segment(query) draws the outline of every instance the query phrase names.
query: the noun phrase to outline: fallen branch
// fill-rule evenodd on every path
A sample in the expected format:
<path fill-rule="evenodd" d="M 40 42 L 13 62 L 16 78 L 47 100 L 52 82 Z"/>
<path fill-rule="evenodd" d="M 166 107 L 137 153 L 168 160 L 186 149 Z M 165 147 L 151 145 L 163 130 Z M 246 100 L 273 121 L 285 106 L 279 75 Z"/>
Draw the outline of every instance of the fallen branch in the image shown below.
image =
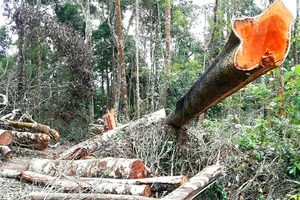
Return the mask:
<path fill-rule="evenodd" d="M 265 12 L 258 16 L 253 18 L 246 18 L 234 20 L 232 24 L 232 30 L 224 47 L 220 53 L 215 59 L 207 70 L 194 84 L 183 97 L 180 98 L 176 104 L 176 109 L 165 119 L 165 123 L 173 127 L 178 129 L 195 117 L 201 114 L 211 107 L 215 105 L 228 96 L 234 93 L 260 76 L 281 65 L 286 57 L 289 49 L 291 30 L 291 24 L 294 18 L 290 11 L 285 6 L 281 0 L 278 0 L 268 8 Z"/>
<path fill-rule="evenodd" d="M 60 199 L 69 200 L 73 199 L 80 200 L 84 200 L 82 199 L 88 200 L 86 199 L 101 200 L 109 199 L 118 200 L 155 200 L 155 198 L 144 197 L 140 196 L 126 195 L 104 194 L 84 194 L 64 193 L 47 193 L 39 192 L 41 193 L 33 192 L 29 194 L 30 198 L 30 200 L 46 200 L 44 199 L 51 200 L 56 200 Z"/>
<path fill-rule="evenodd" d="M 163 109 L 154 113 L 147 115 L 140 119 L 134 122 L 132 122 L 116 128 L 110 131 L 106 132 L 102 135 L 98 135 L 90 139 L 76 145 L 72 147 L 60 155 L 60 159 L 65 160 L 81 159 L 83 157 L 90 155 L 94 152 L 96 151 L 100 151 L 106 147 L 112 139 L 114 139 L 120 132 L 129 131 L 134 127 L 139 125 L 140 123 L 144 126 L 149 126 L 156 122 L 160 121 L 164 119 L 166 115 L 164 109 Z"/>
<path fill-rule="evenodd" d="M 221 165 L 217 164 L 216 165 L 210 166 L 207 167 L 193 177 L 187 182 L 166 196 L 161 199 L 164 200 L 175 200 L 173 199 L 179 200 L 183 200 L 192 199 L 202 192 L 202 189 L 218 178 L 223 172 L 223 168 Z"/>

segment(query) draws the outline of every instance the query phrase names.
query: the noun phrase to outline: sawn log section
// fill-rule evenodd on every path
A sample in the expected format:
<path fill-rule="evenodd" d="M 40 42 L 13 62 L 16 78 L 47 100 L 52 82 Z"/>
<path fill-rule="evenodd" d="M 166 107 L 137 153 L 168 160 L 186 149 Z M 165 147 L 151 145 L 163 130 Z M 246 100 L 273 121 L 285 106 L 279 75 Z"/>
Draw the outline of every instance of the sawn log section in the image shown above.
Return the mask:
<path fill-rule="evenodd" d="M 253 18 L 237 19 L 232 22 L 232 30 L 225 45 L 219 55 L 217 56 L 208 69 L 194 84 L 185 95 L 178 100 L 175 111 L 170 114 L 165 120 L 165 123 L 175 128 L 179 128 L 195 117 L 201 114 L 211 107 L 240 89 L 257 78 L 282 64 L 289 50 L 291 25 L 293 20 L 293 16 L 285 6 L 281 0 L 278 0 L 273 4 L 262 14 Z"/>

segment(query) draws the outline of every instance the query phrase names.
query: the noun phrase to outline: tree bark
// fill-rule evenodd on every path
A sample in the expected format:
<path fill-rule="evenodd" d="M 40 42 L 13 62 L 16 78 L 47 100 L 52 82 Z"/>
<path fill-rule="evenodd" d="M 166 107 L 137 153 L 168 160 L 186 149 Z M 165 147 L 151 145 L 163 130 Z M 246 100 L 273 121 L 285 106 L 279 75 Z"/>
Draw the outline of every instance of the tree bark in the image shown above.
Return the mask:
<path fill-rule="evenodd" d="M 165 113 L 164 109 L 163 109 L 145 116 L 139 120 L 124 125 L 120 127 L 118 127 L 101 135 L 96 136 L 90 139 L 80 143 L 72 147 L 63 153 L 61 154 L 60 159 L 68 160 L 79 159 L 87 155 L 89 155 L 96 151 L 100 151 L 108 146 L 110 140 L 112 140 L 121 132 L 131 131 L 132 127 L 137 126 L 142 123 L 145 126 L 150 126 L 155 122 L 161 121 L 165 117 Z"/>
<path fill-rule="evenodd" d="M 0 129 L 0 145 L 10 145 L 12 141 L 12 132 L 7 130 L 4 130 Z"/>
<path fill-rule="evenodd" d="M 122 19 L 121 14 L 122 16 L 121 9 L 120 0 L 116 0 L 117 14 L 117 25 L 118 45 L 118 66 L 120 70 L 121 75 L 121 79 L 123 104 L 122 108 L 125 121 L 129 121 L 128 98 L 128 93 L 127 88 L 126 75 L 124 59 L 124 45 L 122 27 Z"/>
<path fill-rule="evenodd" d="M 13 154 L 12 150 L 7 146 L 4 146 L 0 145 L 0 156 L 1 154 L 0 158 L 2 158 L 4 156 L 6 159 L 11 157 Z"/>
<path fill-rule="evenodd" d="M 18 179 L 25 180 L 29 182 L 38 183 L 42 185 L 50 185 L 61 192 L 79 191 L 92 191 L 95 193 L 99 192 L 104 189 L 100 189 L 100 185 L 104 188 L 113 188 L 119 187 L 118 194 L 126 194 L 126 192 L 120 189 L 127 186 L 128 190 L 133 195 L 140 195 L 149 196 L 149 189 L 153 192 L 160 192 L 165 191 L 165 188 L 170 188 L 173 190 L 183 184 L 187 182 L 187 176 L 178 176 L 156 177 L 151 178 L 131 179 L 120 179 L 98 178 L 82 178 L 64 177 L 60 178 L 29 171 L 4 169 L 0 172 L 2 177 Z M 106 191 L 112 193 L 114 191 Z"/>
<path fill-rule="evenodd" d="M 193 177 L 187 182 L 166 196 L 161 199 L 164 200 L 171 200 L 178 199 L 183 200 L 188 199 L 192 199 L 201 193 L 201 192 L 204 188 L 215 180 L 221 175 L 223 171 L 222 167 L 218 164 L 215 165 L 207 167 Z"/>
<path fill-rule="evenodd" d="M 282 64 L 288 52 L 290 41 L 290 36 L 291 24 L 293 20 L 293 16 L 285 6 L 282 1 L 278 0 L 273 4 L 262 14 L 254 18 L 238 19 L 233 22 L 232 31 L 223 49 L 207 70 L 194 84 L 184 96 L 179 99 L 176 105 L 176 109 L 166 118 L 165 123 L 175 128 L 179 128 L 208 109 L 262 75 Z"/>
<path fill-rule="evenodd" d="M 136 19 L 135 42 L 135 54 L 136 68 L 135 72 L 136 80 L 136 94 L 135 107 L 136 118 L 139 119 L 140 117 L 140 90 L 139 83 L 140 85 L 139 76 L 139 0 L 136 0 Z"/>
<path fill-rule="evenodd" d="M 31 129 L 42 132 L 43 133 L 48 134 L 48 135 L 56 140 L 60 139 L 59 138 L 59 134 L 56 130 L 52 129 L 48 126 L 40 124 L 35 122 L 36 123 L 19 122 L 7 120 L 7 121 L 4 122 L 8 124 L 7 125 L 17 128 L 24 128 Z"/>
<path fill-rule="evenodd" d="M 139 178 L 143 178 L 147 175 L 147 171 L 142 161 L 138 159 L 133 159 L 115 158 L 110 157 L 101 159 L 77 160 L 72 160 L 74 161 L 66 160 L 59 160 L 39 159 L 35 159 L 28 162 L 28 166 L 25 168 L 26 170 L 45 174 L 50 175 L 56 175 L 62 173 L 69 176 L 92 177 L 100 177 L 121 178 L 130 179 Z"/>
<path fill-rule="evenodd" d="M 29 171 L 9 170 L 2 170 L 1 175 L 2 177 L 19 179 L 20 180 L 25 180 L 29 182 L 38 183 L 42 185 L 46 185 L 51 186 L 60 192 L 82 192 L 93 191 L 93 193 L 105 193 L 103 194 L 111 193 L 127 195 L 131 194 L 132 195 L 146 196 L 150 196 L 151 192 L 151 189 L 149 185 L 126 184 L 126 180 L 118 182 L 118 179 L 110 179 L 110 181 L 102 181 L 102 179 L 98 179 L 94 178 L 93 180 L 88 180 L 88 181 L 77 179 L 72 180 L 71 177 L 61 179 L 47 175 L 37 173 Z"/>
<path fill-rule="evenodd" d="M 170 51 L 171 35 L 170 31 L 171 15 L 171 9 L 170 0 L 166 0 L 165 15 L 166 25 L 165 29 L 166 33 L 165 32 L 166 42 L 166 62 L 165 71 L 168 76 L 171 72 L 171 64 Z"/>
<path fill-rule="evenodd" d="M 50 136 L 46 134 L 42 133 L 21 132 L 16 131 L 12 131 L 13 139 L 13 144 L 19 145 L 23 147 L 35 149 L 43 151 L 48 147 L 48 143 L 50 142 Z"/>
<path fill-rule="evenodd" d="M 74 200 L 72 199 L 81 200 L 85 199 L 102 200 L 107 200 L 111 199 L 118 200 L 125 200 L 123 199 L 130 200 L 155 200 L 155 198 L 144 197 L 140 196 L 126 195 L 106 194 L 96 194 L 92 193 L 88 194 L 84 194 L 64 193 L 47 193 L 39 192 L 41 193 L 33 192 L 29 194 L 30 198 L 30 200 L 45 200 L 43 199 L 52 200 Z"/>

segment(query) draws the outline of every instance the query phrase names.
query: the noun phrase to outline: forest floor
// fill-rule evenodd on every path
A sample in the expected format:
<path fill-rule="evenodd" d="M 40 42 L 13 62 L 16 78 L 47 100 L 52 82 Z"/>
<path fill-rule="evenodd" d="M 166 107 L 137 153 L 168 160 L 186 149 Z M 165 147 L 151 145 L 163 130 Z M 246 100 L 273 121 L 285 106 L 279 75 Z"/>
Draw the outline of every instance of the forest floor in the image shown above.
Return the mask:
<path fill-rule="evenodd" d="M 27 183 L 23 181 L 17 180 L 16 179 L 0 177 L 0 200 L 28 200 L 30 192 L 41 192 L 45 190 L 49 192 L 49 188 L 44 187 L 37 184 Z M 35 158 L 48 159 L 52 159 L 70 147 L 70 145 L 60 145 L 54 149 L 48 148 L 44 151 L 41 151 L 24 148 L 14 146 L 11 148 L 14 152 L 13 157 L 8 160 L 3 161 L 0 165 L 0 170 L 4 166 L 13 165 L 14 167 L 18 166 L 18 163 L 22 164 L 23 160 L 30 160 Z"/>

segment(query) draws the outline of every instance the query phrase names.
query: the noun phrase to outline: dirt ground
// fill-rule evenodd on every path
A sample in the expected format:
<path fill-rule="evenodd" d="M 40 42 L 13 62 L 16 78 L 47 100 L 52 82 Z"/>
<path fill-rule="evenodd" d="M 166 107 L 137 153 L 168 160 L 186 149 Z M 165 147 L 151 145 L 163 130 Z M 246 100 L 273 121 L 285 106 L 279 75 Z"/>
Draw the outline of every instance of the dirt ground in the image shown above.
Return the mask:
<path fill-rule="evenodd" d="M 36 192 L 45 191 L 49 192 L 51 189 L 36 184 L 28 183 L 19 180 L 8 178 L 0 177 L 0 200 L 28 200 L 30 192 Z M 1 170 L 10 166 L 18 168 L 20 167 L 19 164 L 22 164 L 22 161 L 37 158 L 46 159 L 50 159 L 54 158 L 66 149 L 70 147 L 65 145 L 61 145 L 54 149 L 48 148 L 44 151 L 40 151 L 17 147 L 14 146 L 10 148 L 14 151 L 13 157 L 7 160 L 2 160 L 0 167 Z"/>

